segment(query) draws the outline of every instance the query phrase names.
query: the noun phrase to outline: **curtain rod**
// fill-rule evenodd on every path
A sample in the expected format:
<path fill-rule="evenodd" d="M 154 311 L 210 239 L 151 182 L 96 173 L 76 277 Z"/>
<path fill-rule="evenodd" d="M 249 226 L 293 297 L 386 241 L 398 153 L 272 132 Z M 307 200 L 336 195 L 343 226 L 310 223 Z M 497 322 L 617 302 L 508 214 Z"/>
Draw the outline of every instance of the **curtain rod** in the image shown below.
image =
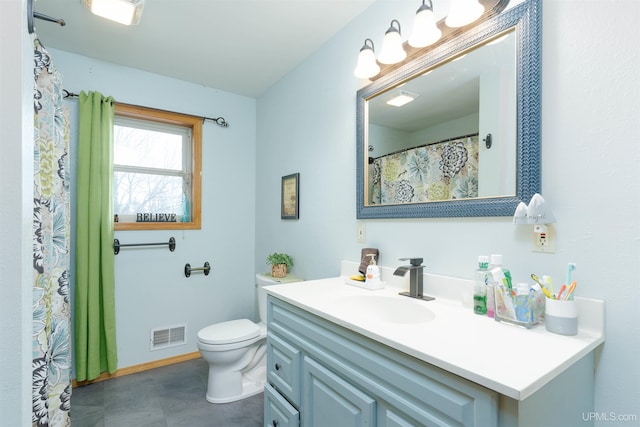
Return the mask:
<path fill-rule="evenodd" d="M 219 126 L 225 128 L 229 127 L 229 123 L 222 117 L 212 118 L 204 116 L 195 116 L 201 118 L 203 122 L 207 120 L 211 121 L 215 123 Z M 68 89 L 63 89 L 63 98 L 78 98 L 79 94 L 66 90 Z M 151 107 L 147 107 L 133 104 L 126 104 L 134 107 L 147 108 Z M 177 113 L 172 111 L 153 108 L 156 110 L 171 113 Z M 192 116 L 191 114 L 186 114 Z M 178 113 L 181 114 L 183 113 Z"/>
<path fill-rule="evenodd" d="M 478 132 L 474 133 L 450 138 L 439 141 L 428 143 L 413 147 L 405 148 L 407 149 L 402 149 L 376 157 L 369 156 L 369 163 L 371 163 L 375 160 L 384 157 L 400 153 L 408 150 L 426 147 L 432 145 L 449 142 L 454 140 L 467 138 L 475 136 L 479 136 Z"/>
<path fill-rule="evenodd" d="M 29 34 L 33 34 L 35 30 L 34 27 L 34 21 L 33 23 L 34 18 L 44 20 L 50 22 L 56 23 L 61 26 L 67 25 L 64 19 L 55 18 L 33 11 L 33 0 L 27 0 L 27 18 L 28 30 Z"/>

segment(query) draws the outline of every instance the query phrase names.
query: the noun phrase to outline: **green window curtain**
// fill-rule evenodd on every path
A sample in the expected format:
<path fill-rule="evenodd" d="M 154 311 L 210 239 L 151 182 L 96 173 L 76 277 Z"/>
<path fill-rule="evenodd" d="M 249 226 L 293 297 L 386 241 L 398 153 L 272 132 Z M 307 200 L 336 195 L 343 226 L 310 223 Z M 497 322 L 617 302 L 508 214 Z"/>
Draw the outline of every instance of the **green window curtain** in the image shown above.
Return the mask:
<path fill-rule="evenodd" d="M 74 304 L 76 381 L 95 380 L 102 372 L 114 373 L 117 368 L 114 261 L 113 241 L 114 237 L 112 185 L 113 177 L 113 130 L 115 106 L 113 98 L 104 96 L 96 92 L 83 93 L 79 94 L 79 117 L 77 193 L 76 266 L 75 295 Z"/>

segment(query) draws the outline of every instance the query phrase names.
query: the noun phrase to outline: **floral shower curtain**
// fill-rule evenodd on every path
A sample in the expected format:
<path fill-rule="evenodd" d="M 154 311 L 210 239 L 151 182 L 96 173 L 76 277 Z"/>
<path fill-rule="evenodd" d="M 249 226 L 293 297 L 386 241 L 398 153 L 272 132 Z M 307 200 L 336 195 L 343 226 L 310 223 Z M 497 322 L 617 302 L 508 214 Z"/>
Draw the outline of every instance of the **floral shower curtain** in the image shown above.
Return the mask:
<path fill-rule="evenodd" d="M 68 120 L 62 106 L 62 78 L 53 65 L 49 54 L 36 39 L 34 49 L 35 68 L 34 115 L 34 175 L 33 258 L 34 277 L 33 294 L 32 426 L 37 427 L 51 426 L 70 427 L 71 363 L 70 340 L 69 269 L 70 208 L 68 166 Z"/>
<path fill-rule="evenodd" d="M 469 198 L 475 198 L 478 194 L 478 174 L 479 156 L 478 135 L 474 134 L 418 147 L 410 148 L 373 159 L 369 167 L 369 175 L 371 202 L 377 204 L 418 203 Z"/>

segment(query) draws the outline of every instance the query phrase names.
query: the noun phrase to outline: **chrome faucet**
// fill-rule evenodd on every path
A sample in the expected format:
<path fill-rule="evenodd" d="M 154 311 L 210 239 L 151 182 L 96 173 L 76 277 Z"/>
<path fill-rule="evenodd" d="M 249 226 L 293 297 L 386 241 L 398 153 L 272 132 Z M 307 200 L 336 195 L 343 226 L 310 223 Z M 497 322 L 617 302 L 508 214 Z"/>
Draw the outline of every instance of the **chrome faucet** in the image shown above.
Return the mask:
<path fill-rule="evenodd" d="M 410 274 L 409 283 L 410 281 L 410 288 L 409 292 L 401 292 L 400 295 L 407 296 L 418 299 L 429 300 L 436 299 L 433 297 L 423 295 L 423 270 L 424 266 L 422 264 L 424 258 L 419 258 L 400 258 L 400 261 L 409 261 L 410 265 L 401 266 L 396 269 L 393 274 L 397 276 L 405 276 L 408 271 Z"/>

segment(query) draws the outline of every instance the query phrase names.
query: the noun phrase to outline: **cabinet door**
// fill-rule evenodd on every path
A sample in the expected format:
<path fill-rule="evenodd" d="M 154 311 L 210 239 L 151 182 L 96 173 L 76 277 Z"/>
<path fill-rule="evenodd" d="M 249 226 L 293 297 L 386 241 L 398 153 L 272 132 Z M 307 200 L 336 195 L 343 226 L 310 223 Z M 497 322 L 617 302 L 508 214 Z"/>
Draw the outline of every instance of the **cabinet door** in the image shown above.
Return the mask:
<path fill-rule="evenodd" d="M 297 349 L 272 333 L 269 333 L 267 340 L 267 380 L 279 391 L 296 406 L 299 406 L 300 400 L 300 374 L 301 352 Z"/>
<path fill-rule="evenodd" d="M 264 427 L 299 427 L 299 412 L 292 406 L 270 385 L 266 383 L 264 391 Z"/>
<path fill-rule="evenodd" d="M 305 356 L 303 364 L 303 392 L 301 413 L 302 417 L 302 427 L 324 427 L 331 426 L 350 427 L 375 426 L 375 419 L 376 403 L 374 399 L 310 358 Z"/>

